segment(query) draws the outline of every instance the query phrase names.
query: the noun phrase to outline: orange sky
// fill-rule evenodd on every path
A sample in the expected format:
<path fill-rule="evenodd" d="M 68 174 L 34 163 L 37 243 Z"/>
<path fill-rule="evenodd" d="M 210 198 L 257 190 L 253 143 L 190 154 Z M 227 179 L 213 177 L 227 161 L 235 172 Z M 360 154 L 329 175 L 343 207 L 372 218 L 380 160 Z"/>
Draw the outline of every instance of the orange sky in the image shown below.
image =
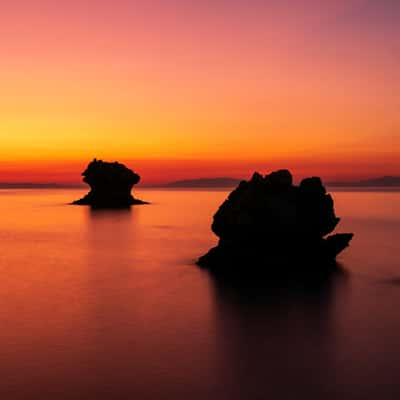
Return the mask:
<path fill-rule="evenodd" d="M 125 161 L 142 175 L 144 183 L 157 183 L 183 178 L 205 176 L 249 176 L 254 169 L 265 172 L 273 168 L 290 167 L 298 177 L 315 173 L 327 179 L 348 179 L 400 173 L 400 71 L 398 67 L 400 59 L 400 3 L 392 0 L 339 0 L 332 2 L 318 0 L 226 1 L 154 1 L 149 5 L 142 1 L 114 0 L 82 1 L 16 0 L 0 8 L 0 86 L 0 181 L 25 181 L 78 182 L 80 172 L 93 157 Z"/>

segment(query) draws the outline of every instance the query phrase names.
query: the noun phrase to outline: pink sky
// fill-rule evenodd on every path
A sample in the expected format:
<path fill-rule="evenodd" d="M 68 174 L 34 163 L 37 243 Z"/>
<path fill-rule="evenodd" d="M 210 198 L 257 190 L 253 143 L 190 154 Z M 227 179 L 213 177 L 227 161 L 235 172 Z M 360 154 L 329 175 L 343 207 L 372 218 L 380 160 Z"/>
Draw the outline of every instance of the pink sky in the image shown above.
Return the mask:
<path fill-rule="evenodd" d="M 0 100 L 0 181 L 23 180 L 77 181 L 76 171 L 94 157 L 127 161 L 150 182 L 188 177 L 188 171 L 196 176 L 213 176 L 220 175 L 245 176 L 254 168 L 266 173 L 269 168 L 291 167 L 297 175 L 320 174 L 330 179 L 349 179 L 373 175 L 400 174 L 399 58 L 400 50 L 400 3 L 392 0 L 284 1 L 157 1 L 151 2 L 122 0 L 80 1 L 40 1 L 16 0 L 0 6 L 0 82 L 2 89 Z"/>

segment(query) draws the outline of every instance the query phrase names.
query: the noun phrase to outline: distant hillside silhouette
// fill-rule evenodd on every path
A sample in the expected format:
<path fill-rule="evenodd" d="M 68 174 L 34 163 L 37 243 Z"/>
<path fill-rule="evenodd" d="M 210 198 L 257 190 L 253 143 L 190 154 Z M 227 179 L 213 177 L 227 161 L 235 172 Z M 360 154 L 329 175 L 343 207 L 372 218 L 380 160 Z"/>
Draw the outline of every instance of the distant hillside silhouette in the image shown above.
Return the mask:
<path fill-rule="evenodd" d="M 232 188 L 237 186 L 241 181 L 241 179 L 229 177 L 218 177 L 214 178 L 198 178 L 174 181 L 164 184 L 152 186 L 153 185 L 146 185 L 143 187 L 183 188 Z M 400 176 L 385 176 L 356 181 L 334 181 L 325 183 L 327 186 L 336 187 L 400 187 Z M 49 182 L 38 183 L 32 182 L 0 182 L 0 189 L 54 189 L 81 188 L 85 186 L 82 184 L 68 184 Z"/>
<path fill-rule="evenodd" d="M 242 180 L 237 178 L 227 177 L 218 177 L 214 178 L 201 178 L 174 181 L 161 186 L 163 187 L 174 188 L 231 188 L 237 186 Z M 338 181 L 328 182 L 326 186 L 349 187 L 400 187 L 400 176 L 384 176 L 382 177 L 372 178 L 364 180 L 342 182 L 344 181 Z"/>
<path fill-rule="evenodd" d="M 382 176 L 384 177 L 373 178 L 364 180 L 348 182 L 339 182 L 341 181 L 334 182 L 330 182 L 326 185 L 330 186 L 351 187 L 400 187 L 400 176 Z"/>
<path fill-rule="evenodd" d="M 76 185 L 70 184 L 47 183 L 20 182 L 0 182 L 0 189 L 57 189 L 74 188 L 83 187 L 83 185 L 75 184 Z"/>
<path fill-rule="evenodd" d="M 231 188 L 237 186 L 241 181 L 241 179 L 226 177 L 217 177 L 215 178 L 200 178 L 196 179 L 180 180 L 168 183 L 164 185 L 165 187 L 174 188 L 218 188 L 228 187 Z"/>

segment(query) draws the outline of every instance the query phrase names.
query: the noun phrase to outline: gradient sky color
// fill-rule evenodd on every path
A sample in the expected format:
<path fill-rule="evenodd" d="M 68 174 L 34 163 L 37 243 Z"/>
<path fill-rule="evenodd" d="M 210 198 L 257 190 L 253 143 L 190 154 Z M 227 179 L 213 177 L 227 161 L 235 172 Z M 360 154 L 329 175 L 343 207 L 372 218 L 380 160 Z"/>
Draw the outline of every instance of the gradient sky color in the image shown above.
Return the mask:
<path fill-rule="evenodd" d="M 400 173 L 400 0 L 242 0 L 184 1 L 84 0 L 54 1 L 14 0 L 0 5 L 0 144 L 0 181 L 38 181 L 78 182 L 80 172 L 93 157 L 125 161 L 142 175 L 144 182 L 153 183 L 183 178 L 220 175 L 246 177 L 255 169 L 265 173 L 274 168 L 291 167 L 297 176 L 320 175 L 326 179 L 349 179 Z"/>

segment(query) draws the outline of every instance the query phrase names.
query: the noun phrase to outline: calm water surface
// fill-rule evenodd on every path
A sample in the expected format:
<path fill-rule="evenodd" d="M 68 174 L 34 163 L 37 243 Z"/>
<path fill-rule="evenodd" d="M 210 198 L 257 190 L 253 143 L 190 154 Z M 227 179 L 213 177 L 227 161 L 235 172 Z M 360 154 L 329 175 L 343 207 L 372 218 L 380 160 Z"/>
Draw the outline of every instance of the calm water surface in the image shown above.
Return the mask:
<path fill-rule="evenodd" d="M 24 399 L 201 399 L 323 399 L 395 399 L 400 395 L 399 369 L 400 365 L 400 192 L 334 192 L 337 214 L 343 218 L 339 230 L 356 232 L 353 244 L 339 258 L 344 271 L 307 289 L 290 289 L 277 287 L 247 288 L 222 283 L 193 265 L 195 259 L 217 242 L 210 230 L 211 217 L 227 193 L 223 191 L 168 191 L 142 190 L 139 197 L 151 201 L 152 205 L 136 207 L 130 211 L 109 212 L 65 205 L 69 201 L 80 197 L 79 190 L 0 190 L 0 398 L 5 400 Z"/>

